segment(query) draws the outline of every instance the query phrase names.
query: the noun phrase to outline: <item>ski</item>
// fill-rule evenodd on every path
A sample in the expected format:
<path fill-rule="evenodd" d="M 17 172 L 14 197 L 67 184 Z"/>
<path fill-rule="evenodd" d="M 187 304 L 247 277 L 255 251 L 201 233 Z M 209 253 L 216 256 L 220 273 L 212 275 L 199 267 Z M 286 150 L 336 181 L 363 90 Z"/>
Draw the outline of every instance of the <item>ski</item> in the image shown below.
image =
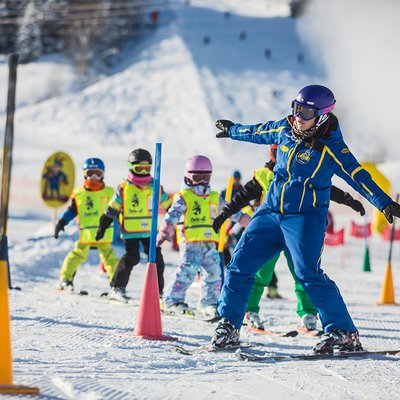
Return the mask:
<path fill-rule="evenodd" d="M 318 330 L 310 331 L 303 327 L 296 328 L 296 329 L 284 332 L 274 331 L 270 331 L 257 328 L 253 327 L 247 330 L 251 332 L 251 333 L 268 335 L 280 337 L 295 337 L 299 335 L 306 335 L 312 337 L 318 337 L 322 336 L 325 332 Z"/>
<path fill-rule="evenodd" d="M 66 294 L 77 295 L 84 296 L 88 296 L 88 291 L 84 290 L 77 291 L 71 290 L 66 290 L 56 289 L 56 292 Z"/>
<path fill-rule="evenodd" d="M 114 298 L 108 296 L 109 293 L 107 292 L 102 292 L 100 296 L 103 300 L 111 303 L 122 304 L 130 305 L 134 304 L 133 301 L 133 299 L 131 297 L 127 296 L 124 297 L 124 300 L 121 300 Z"/>
<path fill-rule="evenodd" d="M 297 330 L 299 334 L 307 335 L 313 337 L 321 337 L 324 333 L 324 331 L 322 330 L 308 330 L 307 328 L 303 327 L 299 327 L 295 330 Z"/>
<path fill-rule="evenodd" d="M 341 352 L 330 354 L 316 354 L 274 355 L 258 355 L 254 353 L 244 351 L 240 351 L 234 352 L 237 358 L 243 361 L 275 362 L 280 361 L 303 360 L 321 360 L 330 359 L 357 358 L 378 356 L 397 355 L 400 351 L 400 350 L 386 350 L 382 351 L 365 351 L 345 352 Z"/>
<path fill-rule="evenodd" d="M 181 312 L 169 311 L 171 310 L 164 309 L 162 312 L 162 314 L 175 317 L 180 317 L 184 316 L 186 317 L 190 317 L 194 318 L 196 315 L 193 309 L 186 309 Z"/>
<path fill-rule="evenodd" d="M 257 328 L 253 327 L 249 328 L 251 329 L 248 329 L 251 333 L 267 335 L 281 337 L 295 337 L 300 333 L 296 330 L 295 330 L 284 332 L 270 331 Z"/>
<path fill-rule="evenodd" d="M 173 346 L 173 350 L 178 353 L 184 355 L 193 355 L 197 353 L 212 352 L 230 352 L 235 351 L 239 349 L 252 347 L 252 345 L 247 343 L 240 343 L 236 345 L 232 345 L 224 347 L 215 347 L 210 344 L 203 345 L 196 347 L 191 348 L 187 347 L 179 346 Z"/>

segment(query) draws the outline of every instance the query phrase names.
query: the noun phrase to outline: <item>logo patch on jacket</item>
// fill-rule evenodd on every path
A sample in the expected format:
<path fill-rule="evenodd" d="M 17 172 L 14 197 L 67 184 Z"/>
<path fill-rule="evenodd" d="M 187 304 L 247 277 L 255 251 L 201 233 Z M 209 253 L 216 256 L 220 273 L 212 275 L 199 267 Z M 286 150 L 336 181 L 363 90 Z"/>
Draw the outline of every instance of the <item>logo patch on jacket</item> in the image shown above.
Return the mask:
<path fill-rule="evenodd" d="M 303 150 L 296 154 L 296 159 L 299 164 L 305 164 L 309 162 L 311 158 L 311 150 L 309 149 L 305 149 L 307 150 Z"/>
<path fill-rule="evenodd" d="M 342 154 L 345 154 L 350 152 L 351 151 L 347 148 L 343 148 L 341 151 Z"/>
<path fill-rule="evenodd" d="M 193 207 L 193 211 L 194 215 L 199 215 L 201 212 L 201 208 L 200 204 L 196 201 L 195 200 Z"/>
<path fill-rule="evenodd" d="M 87 211 L 91 211 L 92 210 L 94 206 L 93 201 L 91 198 L 87 197 L 86 199 L 86 203 L 85 206 Z"/>
<path fill-rule="evenodd" d="M 132 207 L 137 207 L 139 204 L 139 199 L 137 195 L 135 194 L 133 194 L 131 201 Z"/>

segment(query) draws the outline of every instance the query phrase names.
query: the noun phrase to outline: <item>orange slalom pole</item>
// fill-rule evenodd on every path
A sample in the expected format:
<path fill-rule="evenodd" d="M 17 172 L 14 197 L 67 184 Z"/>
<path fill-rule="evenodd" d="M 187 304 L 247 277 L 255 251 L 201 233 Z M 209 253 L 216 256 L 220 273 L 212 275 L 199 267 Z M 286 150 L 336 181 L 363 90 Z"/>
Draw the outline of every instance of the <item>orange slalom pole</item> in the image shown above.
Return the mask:
<path fill-rule="evenodd" d="M 6 260 L 0 260 L 0 324 L 1 328 L 0 335 L 0 385 L 11 385 L 13 380 L 12 363 L 11 343 L 10 326 L 9 306 L 8 301 L 8 268 Z"/>

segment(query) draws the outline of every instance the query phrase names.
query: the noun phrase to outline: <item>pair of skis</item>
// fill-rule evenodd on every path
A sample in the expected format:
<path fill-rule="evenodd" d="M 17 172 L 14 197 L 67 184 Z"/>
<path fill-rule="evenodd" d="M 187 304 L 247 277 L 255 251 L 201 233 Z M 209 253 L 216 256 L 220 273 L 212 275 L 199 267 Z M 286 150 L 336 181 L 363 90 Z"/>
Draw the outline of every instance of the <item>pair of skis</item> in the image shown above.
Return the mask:
<path fill-rule="evenodd" d="M 250 343 L 238 343 L 240 344 L 219 348 L 208 344 L 191 348 L 187 346 L 174 346 L 173 350 L 180 354 L 190 356 L 200 353 L 233 352 L 238 359 L 242 361 L 259 362 L 276 362 L 283 361 L 304 360 L 308 361 L 332 359 L 359 358 L 381 357 L 398 355 L 400 358 L 400 349 L 396 350 L 363 351 L 345 351 L 328 354 L 324 354 L 314 353 L 306 354 L 262 355 L 246 350 L 247 349 L 254 346 Z"/>

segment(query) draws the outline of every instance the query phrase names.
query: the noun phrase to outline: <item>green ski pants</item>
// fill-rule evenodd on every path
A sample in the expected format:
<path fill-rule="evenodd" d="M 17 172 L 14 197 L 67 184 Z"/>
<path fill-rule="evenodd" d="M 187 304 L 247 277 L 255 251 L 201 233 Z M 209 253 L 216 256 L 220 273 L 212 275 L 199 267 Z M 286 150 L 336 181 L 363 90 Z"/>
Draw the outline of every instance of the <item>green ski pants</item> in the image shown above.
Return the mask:
<path fill-rule="evenodd" d="M 100 258 L 104 265 L 104 267 L 110 282 L 113 276 L 119 260 L 114 251 L 111 244 L 106 243 L 96 244 L 82 244 L 76 241 L 73 249 L 65 258 L 62 265 L 60 273 L 60 279 L 72 281 L 79 267 L 87 258 L 90 248 L 97 248 Z"/>
<path fill-rule="evenodd" d="M 255 279 L 252 291 L 247 306 L 247 311 L 257 312 L 258 313 L 260 309 L 259 304 L 265 288 L 270 284 L 275 267 L 280 254 L 278 254 L 263 265 L 255 276 Z M 297 306 L 297 313 L 300 318 L 306 314 L 310 314 L 317 315 L 318 312 L 295 275 L 293 263 L 289 253 L 285 248 L 284 253 L 289 269 L 295 281 L 295 293 L 298 301 Z"/>

